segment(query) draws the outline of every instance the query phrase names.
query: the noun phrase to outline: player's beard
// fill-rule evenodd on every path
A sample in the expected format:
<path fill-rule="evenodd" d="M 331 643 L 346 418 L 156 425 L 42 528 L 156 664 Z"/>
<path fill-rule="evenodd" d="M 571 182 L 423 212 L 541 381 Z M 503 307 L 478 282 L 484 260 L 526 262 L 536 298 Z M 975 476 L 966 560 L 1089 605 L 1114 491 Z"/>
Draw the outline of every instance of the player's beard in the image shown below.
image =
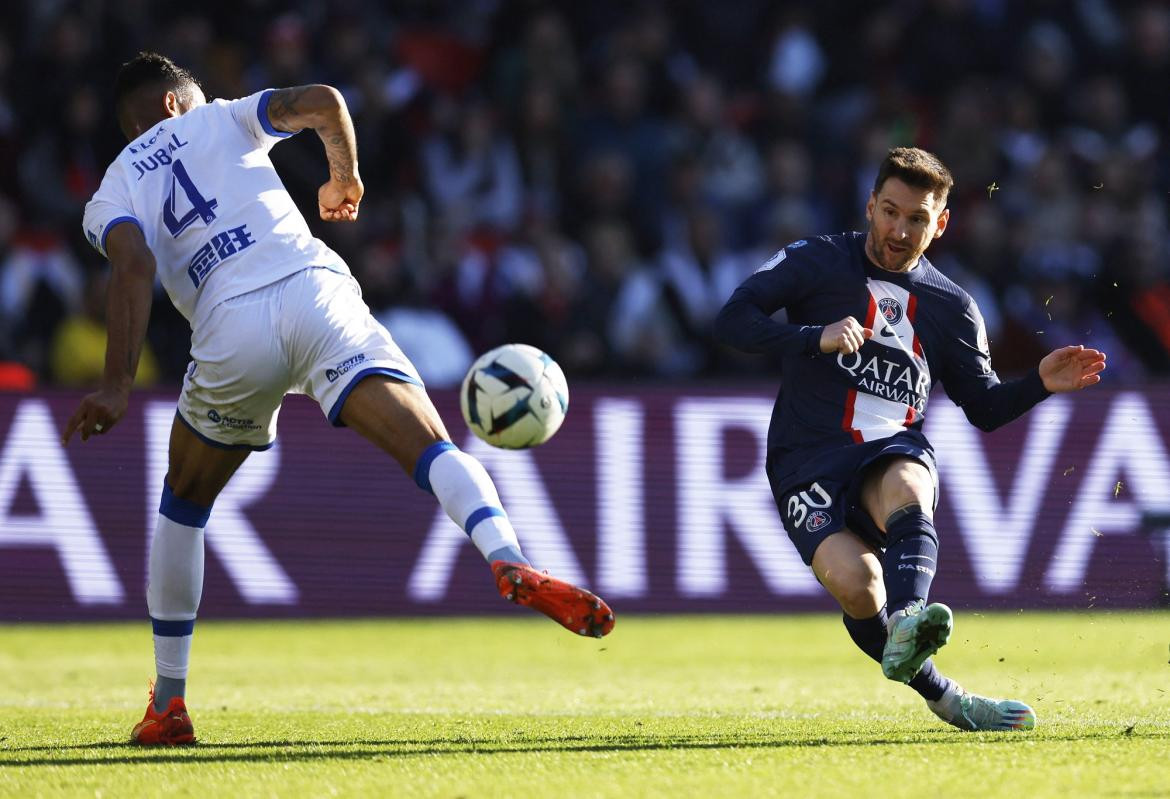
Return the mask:
<path fill-rule="evenodd" d="M 903 250 L 896 253 L 888 249 L 886 239 L 879 239 L 871 222 L 867 237 L 866 246 L 867 255 L 881 268 L 892 272 L 905 272 L 916 263 L 922 253 L 907 247 Z"/>

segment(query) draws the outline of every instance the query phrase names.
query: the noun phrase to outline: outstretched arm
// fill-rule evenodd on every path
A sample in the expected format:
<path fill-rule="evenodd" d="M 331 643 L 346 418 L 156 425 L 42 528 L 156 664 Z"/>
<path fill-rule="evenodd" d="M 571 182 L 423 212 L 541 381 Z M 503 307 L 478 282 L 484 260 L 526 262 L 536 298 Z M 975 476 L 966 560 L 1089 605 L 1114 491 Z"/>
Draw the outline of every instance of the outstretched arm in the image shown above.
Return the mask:
<path fill-rule="evenodd" d="M 319 211 L 322 219 L 328 221 L 355 221 L 364 190 L 358 171 L 357 149 L 353 124 L 342 95 L 332 87 L 318 84 L 275 90 L 270 97 L 267 110 L 270 123 L 278 130 L 290 133 L 309 128 L 317 132 L 324 145 L 331 178 L 319 190 Z"/>
<path fill-rule="evenodd" d="M 1013 420 L 1053 393 L 1070 392 L 1086 388 L 1100 382 L 1100 373 L 1105 367 L 1105 353 L 1077 345 L 1059 348 L 1043 358 L 1037 368 L 1020 379 L 1001 383 L 992 371 L 988 371 L 974 379 L 964 378 L 956 372 L 950 379 L 944 378 L 944 386 L 953 400 L 963 408 L 969 420 L 983 431 L 990 431 Z"/>
<path fill-rule="evenodd" d="M 125 414 L 149 320 L 156 263 L 139 227 L 129 222 L 122 222 L 110 228 L 106 242 L 106 251 L 112 268 L 107 295 L 107 343 L 104 373 L 100 389 L 84 397 L 62 434 L 62 442 L 67 443 L 74 432 L 79 432 L 83 441 L 93 434 L 107 433 Z"/>
<path fill-rule="evenodd" d="M 1103 352 L 1087 348 L 1082 345 L 1061 347 L 1040 360 L 1039 373 L 1046 389 L 1053 393 L 1069 392 L 1082 389 L 1100 382 L 1100 372 L 1105 369 L 1106 356 Z"/>

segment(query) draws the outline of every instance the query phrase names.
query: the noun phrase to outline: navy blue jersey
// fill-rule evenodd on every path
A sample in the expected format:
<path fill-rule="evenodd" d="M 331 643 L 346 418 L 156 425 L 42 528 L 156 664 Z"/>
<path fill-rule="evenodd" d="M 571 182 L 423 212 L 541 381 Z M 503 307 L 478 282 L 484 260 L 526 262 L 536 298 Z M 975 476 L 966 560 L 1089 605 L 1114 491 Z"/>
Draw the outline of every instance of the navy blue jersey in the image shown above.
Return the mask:
<path fill-rule="evenodd" d="M 1001 382 L 991 367 L 984 324 L 973 298 L 921 257 L 917 268 L 900 274 L 875 266 L 864 253 L 865 233 L 847 233 L 811 238 L 790 244 L 766 262 L 734 292 L 716 319 L 715 334 L 722 343 L 747 352 L 780 354 L 783 375 L 769 430 L 769 460 L 782 476 L 819 451 L 888 438 L 908 429 L 921 432 L 931 389 L 938 382 L 974 425 L 989 431 L 1018 417 L 1048 395 L 1036 370 L 1018 381 Z M 851 315 L 874 333 L 857 353 L 821 353 L 819 342 L 824 327 Z M 789 322 L 782 325 L 769 317 L 783 307 Z"/>

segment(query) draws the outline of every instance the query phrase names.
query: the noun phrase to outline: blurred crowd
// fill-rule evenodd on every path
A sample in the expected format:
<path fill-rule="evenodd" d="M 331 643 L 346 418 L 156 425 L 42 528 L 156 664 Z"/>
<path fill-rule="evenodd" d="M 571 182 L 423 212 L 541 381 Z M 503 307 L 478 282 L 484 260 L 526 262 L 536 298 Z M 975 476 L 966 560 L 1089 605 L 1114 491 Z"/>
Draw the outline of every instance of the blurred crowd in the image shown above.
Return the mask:
<path fill-rule="evenodd" d="M 310 133 L 274 147 L 272 159 L 315 232 L 345 258 L 363 286 L 365 298 L 433 385 L 456 384 L 474 354 L 505 341 L 529 342 L 555 355 L 570 376 L 701 378 L 765 373 L 769 363 L 719 350 L 708 335 L 713 317 L 735 286 L 782 245 L 810 235 L 860 228 L 877 164 L 891 146 L 915 144 L 937 152 L 955 173 L 951 226 L 927 255 L 980 302 L 1000 374 L 1019 374 L 1055 346 L 1081 342 L 1109 353 L 1108 380 L 1131 384 L 1170 372 L 1170 274 L 1166 204 L 1170 196 L 1170 7 L 1165 2 L 1089 0 L 823 0 L 803 3 L 742 0 L 535 2 L 528 0 L 302 0 L 208 0 L 197 7 L 135 0 L 46 1 L 6 10 L 0 37 L 0 358 L 44 385 L 85 385 L 101 376 L 106 269 L 81 235 L 80 212 L 123 143 L 112 112 L 111 85 L 118 65 L 143 48 L 163 52 L 198 75 L 210 97 L 235 98 L 266 88 L 322 81 L 342 90 L 355 121 L 366 196 L 356 225 L 330 225 L 315 219 L 316 189 L 328 176 L 320 142 Z M 177 383 L 187 362 L 188 329 L 160 292 L 155 305 L 141 382 Z"/>

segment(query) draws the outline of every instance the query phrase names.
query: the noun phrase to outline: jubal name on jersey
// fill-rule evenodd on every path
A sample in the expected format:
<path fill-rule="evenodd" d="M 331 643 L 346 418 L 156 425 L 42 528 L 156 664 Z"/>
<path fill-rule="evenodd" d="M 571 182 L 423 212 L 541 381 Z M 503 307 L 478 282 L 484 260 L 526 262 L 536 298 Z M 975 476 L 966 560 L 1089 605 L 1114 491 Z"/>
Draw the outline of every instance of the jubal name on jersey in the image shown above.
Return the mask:
<path fill-rule="evenodd" d="M 171 134 L 170 139 L 144 159 L 132 161 L 133 165 L 137 172 L 136 180 L 141 180 L 146 174 L 172 162 L 171 154 L 177 150 L 188 145 L 189 141 L 181 141 L 177 134 Z M 165 128 L 160 128 L 151 139 L 138 145 L 130 145 L 128 149 L 132 153 L 146 152 L 165 132 Z"/>

